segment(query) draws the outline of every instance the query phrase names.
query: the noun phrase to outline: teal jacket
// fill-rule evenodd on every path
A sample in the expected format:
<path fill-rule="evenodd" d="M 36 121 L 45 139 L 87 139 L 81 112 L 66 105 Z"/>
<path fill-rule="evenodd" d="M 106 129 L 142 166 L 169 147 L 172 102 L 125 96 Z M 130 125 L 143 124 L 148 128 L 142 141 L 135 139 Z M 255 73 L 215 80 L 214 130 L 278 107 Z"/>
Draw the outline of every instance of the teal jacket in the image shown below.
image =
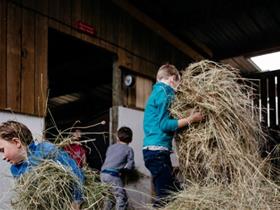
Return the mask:
<path fill-rule="evenodd" d="M 145 108 L 144 117 L 144 135 L 145 133 L 144 140 L 144 147 L 149 146 L 162 146 L 168 148 L 170 151 L 172 148 L 172 140 L 175 132 L 178 127 L 178 120 L 171 117 L 169 110 L 170 104 L 173 99 L 175 95 L 173 88 L 166 84 L 161 82 L 157 82 L 154 86 L 151 94 L 148 100 Z"/>

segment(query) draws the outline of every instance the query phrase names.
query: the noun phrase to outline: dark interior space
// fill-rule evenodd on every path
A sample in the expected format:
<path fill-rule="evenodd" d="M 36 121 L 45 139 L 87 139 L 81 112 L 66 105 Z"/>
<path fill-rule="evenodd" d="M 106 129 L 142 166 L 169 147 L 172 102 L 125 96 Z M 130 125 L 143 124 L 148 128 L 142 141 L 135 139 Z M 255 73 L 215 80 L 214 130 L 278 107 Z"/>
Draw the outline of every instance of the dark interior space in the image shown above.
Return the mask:
<path fill-rule="evenodd" d="M 112 72 L 114 55 L 89 43 L 80 40 L 68 35 L 59 32 L 53 29 L 49 29 L 48 56 L 48 86 L 49 90 L 48 105 L 48 113 L 46 119 L 46 137 L 51 140 L 56 138 L 58 134 L 67 131 L 65 136 L 69 135 L 70 128 L 74 126 L 87 127 L 81 130 L 82 134 L 82 140 L 94 139 L 94 142 L 89 142 L 85 145 L 88 149 L 89 153 L 87 158 L 90 166 L 99 169 L 106 149 L 109 143 L 108 137 L 109 129 L 109 110 L 112 105 Z M 105 125 L 92 126 L 103 120 L 107 121 Z M 96 132 L 101 132 L 101 134 L 96 134 Z M 78 121 L 78 124 L 74 124 Z"/>
<path fill-rule="evenodd" d="M 260 51 L 264 51 L 274 49 L 280 47 L 280 15 L 279 11 L 280 5 L 280 1 L 276 0 L 266 1 L 261 0 L 233 1 L 212 0 L 206 1 L 202 0 L 190 1 L 181 1 L 177 0 L 173 1 L 164 0 L 160 1 L 138 0 L 133 0 L 129 2 L 144 13 L 167 29 L 173 34 L 196 50 L 207 58 L 217 60 L 224 59 L 247 54 L 256 54 Z M 207 53 L 210 49 L 211 53 Z"/>

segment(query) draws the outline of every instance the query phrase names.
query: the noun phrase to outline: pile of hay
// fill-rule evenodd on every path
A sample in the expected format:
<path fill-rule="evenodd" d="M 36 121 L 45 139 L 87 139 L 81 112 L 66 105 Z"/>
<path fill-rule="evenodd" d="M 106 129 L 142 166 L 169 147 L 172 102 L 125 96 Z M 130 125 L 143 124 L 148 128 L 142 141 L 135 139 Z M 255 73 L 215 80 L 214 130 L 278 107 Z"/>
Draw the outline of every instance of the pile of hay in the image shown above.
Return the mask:
<path fill-rule="evenodd" d="M 175 99 L 171 107 L 171 112 L 174 117 L 179 118 L 183 118 L 190 114 L 192 109 L 202 112 L 205 116 L 205 121 L 197 124 L 192 124 L 190 128 L 186 130 L 182 130 L 176 137 L 177 143 L 177 153 L 179 158 L 180 168 L 186 184 L 188 186 L 181 194 L 175 195 L 179 198 L 170 204 L 166 209 L 259 209 L 254 207 L 260 205 L 261 209 L 272 209 L 276 206 L 279 207 L 280 195 L 278 186 L 268 179 L 271 168 L 267 162 L 261 158 L 259 149 L 265 140 L 258 117 L 258 112 L 257 108 L 252 106 L 253 92 L 251 85 L 239 76 L 238 70 L 226 65 L 219 64 L 207 60 L 192 64 L 185 70 L 182 76 L 182 82 L 178 89 Z"/>
<path fill-rule="evenodd" d="M 268 185 L 258 185 L 261 183 L 257 181 L 257 184 L 249 185 L 237 185 L 233 183 L 228 185 L 218 184 L 218 183 L 210 185 L 204 186 L 198 185 L 196 184 L 192 185 L 176 195 L 176 199 L 168 204 L 164 209 L 167 210 L 275 210 L 279 209 L 280 205 L 280 201 L 279 197 L 280 195 L 278 187 L 273 188 L 272 186 Z"/>
<path fill-rule="evenodd" d="M 106 198 L 112 196 L 110 192 L 110 190 L 111 186 L 107 185 L 108 184 L 101 183 L 100 177 L 96 172 L 91 169 L 84 167 L 83 169 L 85 177 L 86 177 L 84 185 L 84 190 L 85 200 L 82 205 L 80 209 L 87 210 L 98 210 L 102 209 Z"/>
<path fill-rule="evenodd" d="M 84 202 L 81 209 L 102 209 L 103 201 L 108 191 L 108 187 L 99 182 L 97 174 L 93 171 L 89 170 L 84 170 L 85 180 L 85 185 L 81 185 L 78 179 L 69 168 L 67 168 L 51 160 L 46 160 L 38 166 L 33 168 L 27 173 L 20 177 L 16 184 L 15 190 L 17 194 L 16 198 L 12 203 L 14 209 L 17 210 L 70 210 L 73 199 L 73 186 L 79 187 L 84 196 Z"/>

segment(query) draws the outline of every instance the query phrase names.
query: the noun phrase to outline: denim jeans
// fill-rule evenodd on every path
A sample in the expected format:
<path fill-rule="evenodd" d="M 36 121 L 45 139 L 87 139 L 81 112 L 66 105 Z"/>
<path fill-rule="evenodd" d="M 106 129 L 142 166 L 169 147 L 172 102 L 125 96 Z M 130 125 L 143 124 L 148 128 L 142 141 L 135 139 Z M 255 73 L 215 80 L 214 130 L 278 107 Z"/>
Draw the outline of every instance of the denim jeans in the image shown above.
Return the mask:
<path fill-rule="evenodd" d="M 128 200 L 126 192 L 124 188 L 123 189 L 124 185 L 120 177 L 113 176 L 109 174 L 105 173 L 101 173 L 101 181 L 104 183 L 111 184 L 112 186 L 111 191 L 115 199 L 115 209 L 118 210 L 126 210 L 128 205 Z M 105 202 L 104 210 L 109 210 L 113 209 L 114 205 L 114 200 L 113 202 L 112 198 L 107 197 L 106 201 Z"/>
<path fill-rule="evenodd" d="M 169 151 L 165 151 L 157 150 L 159 151 L 147 150 L 143 150 L 143 153 L 145 165 L 147 169 L 151 172 L 157 198 L 154 204 L 154 207 L 158 207 L 161 205 L 162 201 L 165 202 L 164 198 L 166 198 L 171 192 L 175 190 L 174 181 L 174 177 L 172 171 L 172 166 L 170 157 L 170 153 Z"/>

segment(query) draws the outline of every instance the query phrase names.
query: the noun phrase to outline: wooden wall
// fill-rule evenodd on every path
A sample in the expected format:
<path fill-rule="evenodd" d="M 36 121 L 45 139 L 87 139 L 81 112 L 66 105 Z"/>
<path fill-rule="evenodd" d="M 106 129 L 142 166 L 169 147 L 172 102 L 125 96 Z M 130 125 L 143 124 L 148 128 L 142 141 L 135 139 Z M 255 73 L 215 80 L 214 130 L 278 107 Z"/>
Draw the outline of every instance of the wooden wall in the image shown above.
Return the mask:
<path fill-rule="evenodd" d="M 37 14 L 35 12 L 24 9 L 6 0 L 1 0 L 0 5 L 0 76 L 0 108 L 7 110 L 40 116 L 44 116 L 46 98 L 47 78 L 46 79 L 47 71 L 47 37 L 48 31 L 47 22 L 47 18 Z"/>
<path fill-rule="evenodd" d="M 4 110 L 7 109 L 17 112 L 39 116 L 45 116 L 47 95 L 47 81 L 48 29 L 49 27 L 81 39 L 116 54 L 117 59 L 114 65 L 114 71 L 120 71 L 124 67 L 149 78 L 154 78 L 156 71 L 160 64 L 166 62 L 170 62 L 180 66 L 190 61 L 187 57 L 173 47 L 157 35 L 152 31 L 146 28 L 110 1 L 93 0 L 2 0 L 0 2 L 0 109 Z M 141 108 L 145 100 L 143 95 L 148 95 L 146 85 L 151 86 L 151 80 L 138 78 L 136 96 L 135 106 Z M 80 32 L 74 27 L 75 22 L 79 20 L 83 21 L 95 27 L 97 32 L 95 36 L 88 35 Z M 121 73 L 114 73 L 113 81 L 113 91 L 121 93 Z M 115 97 L 123 97 L 116 93 L 113 99 L 113 105 L 122 105 L 123 101 Z"/>

